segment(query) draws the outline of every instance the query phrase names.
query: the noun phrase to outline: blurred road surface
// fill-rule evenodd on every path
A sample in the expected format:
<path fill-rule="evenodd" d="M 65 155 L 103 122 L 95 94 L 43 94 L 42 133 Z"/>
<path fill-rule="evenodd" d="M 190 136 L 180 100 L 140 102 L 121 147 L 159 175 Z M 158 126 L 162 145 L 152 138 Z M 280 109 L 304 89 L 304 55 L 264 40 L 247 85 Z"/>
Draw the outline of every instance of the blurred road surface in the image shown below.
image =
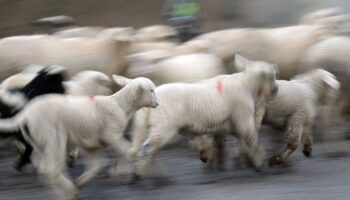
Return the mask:
<path fill-rule="evenodd" d="M 129 185 L 130 177 L 125 176 L 106 178 L 106 170 L 85 187 L 82 192 L 83 199 L 92 200 L 97 199 L 101 200 L 120 199 L 137 200 L 141 199 L 154 200 L 230 200 L 234 199 L 259 200 L 328 200 L 332 199 L 345 200 L 350 200 L 350 157 L 327 158 L 323 152 L 322 146 L 318 144 L 315 148 L 313 158 L 304 158 L 300 150 L 292 156 L 290 166 L 286 168 L 267 169 L 261 173 L 255 172 L 247 169 L 233 170 L 228 161 L 226 172 L 209 171 L 198 159 L 196 152 L 186 147 L 188 145 L 180 145 L 181 147 L 166 149 L 160 152 L 156 161 L 166 174 L 166 178 L 148 178 L 134 185 Z M 38 200 L 53 199 L 48 189 L 41 184 L 33 167 L 29 166 L 21 173 L 14 170 L 12 166 L 16 156 L 13 152 L 1 153 L 0 174 L 0 200 Z M 83 171 L 84 159 L 80 159 L 77 165 L 70 172 L 74 178 Z"/>

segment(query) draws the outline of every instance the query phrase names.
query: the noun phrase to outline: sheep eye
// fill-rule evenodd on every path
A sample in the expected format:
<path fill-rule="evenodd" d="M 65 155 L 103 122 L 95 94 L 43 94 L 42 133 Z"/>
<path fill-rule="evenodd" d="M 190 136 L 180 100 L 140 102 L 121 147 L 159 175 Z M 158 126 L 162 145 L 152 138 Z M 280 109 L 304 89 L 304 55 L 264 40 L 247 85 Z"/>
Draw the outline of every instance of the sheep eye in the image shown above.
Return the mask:
<path fill-rule="evenodd" d="M 154 90 L 152 88 L 151 91 L 150 89 L 151 93 L 154 93 Z"/>

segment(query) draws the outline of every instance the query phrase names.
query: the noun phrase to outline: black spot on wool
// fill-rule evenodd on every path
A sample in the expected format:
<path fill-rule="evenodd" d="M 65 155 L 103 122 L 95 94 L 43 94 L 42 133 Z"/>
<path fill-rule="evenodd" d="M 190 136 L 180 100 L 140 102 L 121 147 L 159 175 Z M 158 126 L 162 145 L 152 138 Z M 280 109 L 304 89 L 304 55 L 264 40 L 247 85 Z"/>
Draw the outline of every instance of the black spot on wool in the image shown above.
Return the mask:
<path fill-rule="evenodd" d="M 56 73 L 50 74 L 47 68 L 42 69 L 36 77 L 25 86 L 22 88 L 14 89 L 9 92 L 22 94 L 27 102 L 33 99 L 38 96 L 55 93 L 58 94 L 64 94 L 65 90 L 63 85 L 64 77 L 64 73 Z M 33 149 L 31 145 L 25 140 L 21 131 L 19 130 L 13 132 L 3 133 L 0 134 L 3 137 L 15 137 L 19 141 L 25 146 L 25 151 L 16 164 L 16 169 L 20 171 L 26 164 L 30 163 L 30 159 Z M 1 118 L 10 118 L 16 115 L 21 109 L 17 109 L 7 104 L 0 100 L 0 106 Z"/>

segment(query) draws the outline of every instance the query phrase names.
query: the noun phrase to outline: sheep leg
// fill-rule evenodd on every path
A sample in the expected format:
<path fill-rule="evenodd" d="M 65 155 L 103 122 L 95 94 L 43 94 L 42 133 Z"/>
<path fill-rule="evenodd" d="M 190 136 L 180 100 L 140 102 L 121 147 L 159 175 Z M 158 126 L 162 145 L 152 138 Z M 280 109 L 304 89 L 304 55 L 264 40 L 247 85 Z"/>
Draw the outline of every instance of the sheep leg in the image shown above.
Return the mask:
<path fill-rule="evenodd" d="M 248 119 L 243 119 L 243 115 L 241 119 L 243 123 L 238 123 L 237 126 L 238 133 L 237 142 L 238 140 L 240 150 L 244 157 L 248 160 L 249 164 L 253 167 L 258 171 L 260 171 L 263 165 L 263 164 L 265 157 L 265 152 L 263 147 L 259 144 L 258 139 L 258 135 L 256 131 L 255 124 L 253 117 L 251 117 Z"/>
<path fill-rule="evenodd" d="M 79 153 L 79 149 L 77 148 L 75 148 L 69 152 L 68 159 L 68 165 L 69 167 L 73 167 L 74 166 L 76 161 L 78 158 Z"/>
<path fill-rule="evenodd" d="M 58 142 L 55 146 L 46 146 L 43 152 L 35 152 L 43 155 L 36 156 L 37 159 L 34 160 L 34 165 L 37 166 L 38 172 L 43 175 L 45 181 L 49 183 L 57 194 L 57 195 L 61 196 L 62 194 L 67 195 L 63 199 L 74 199 L 78 198 L 79 193 L 78 189 L 68 177 L 64 172 L 65 166 L 65 154 L 66 156 L 65 147 L 65 143 Z"/>
<path fill-rule="evenodd" d="M 122 132 L 116 132 L 117 129 L 118 131 L 118 127 L 115 127 L 113 122 L 110 122 L 110 124 L 113 124 L 107 127 L 106 126 L 106 130 L 104 133 L 100 138 L 100 144 L 106 148 L 110 148 L 115 152 L 117 156 L 126 157 L 128 151 L 130 147 L 130 142 L 124 137 Z"/>
<path fill-rule="evenodd" d="M 25 149 L 24 153 L 22 154 L 21 155 L 19 160 L 17 161 L 16 162 L 15 166 L 16 170 L 21 171 L 23 167 L 27 164 L 31 163 L 31 159 L 30 158 L 33 151 L 33 147 L 24 139 L 22 134 L 19 134 L 18 140 L 24 145 Z"/>
<path fill-rule="evenodd" d="M 49 184 L 53 187 L 54 191 L 60 196 L 63 194 L 65 196 L 64 199 L 79 199 L 79 193 L 77 188 L 73 183 L 73 182 L 68 179 L 62 172 L 63 171 L 57 171 L 53 170 L 55 171 L 47 171 L 44 175 Z"/>
<path fill-rule="evenodd" d="M 301 138 L 303 131 L 303 123 L 295 117 L 292 117 L 288 120 L 287 125 L 287 132 L 286 136 L 287 140 L 287 145 L 285 149 L 280 153 L 274 156 L 269 159 L 269 164 L 270 166 L 279 165 L 283 164 L 289 157 L 298 147 L 300 143 Z"/>
<path fill-rule="evenodd" d="M 214 136 L 214 148 L 216 161 L 216 165 L 218 169 L 222 170 L 224 168 L 225 150 L 225 135 L 219 133 Z"/>
<path fill-rule="evenodd" d="M 105 162 L 103 157 L 99 151 L 95 150 L 96 151 L 92 151 L 86 152 L 86 154 L 89 160 L 88 169 L 80 176 L 76 179 L 76 184 L 78 188 L 80 188 L 97 175 L 102 169 L 105 164 L 104 164 Z"/>
<path fill-rule="evenodd" d="M 257 130 L 259 129 L 262 123 L 264 115 L 265 115 L 266 108 L 265 107 L 265 102 L 261 100 L 259 101 L 255 104 L 255 109 L 254 118 L 255 126 Z"/>
<path fill-rule="evenodd" d="M 141 115 L 148 114 L 146 113 L 141 113 L 137 115 L 136 114 L 134 121 L 133 131 L 132 138 L 132 146 L 129 150 L 127 154 L 128 159 L 130 160 L 134 160 L 136 157 L 137 153 L 140 149 L 141 148 L 144 141 L 146 140 L 148 131 L 147 128 L 146 124 L 147 118 L 139 115 Z"/>
<path fill-rule="evenodd" d="M 130 149 L 130 142 L 124 137 L 122 133 L 116 133 L 112 131 L 108 131 L 103 137 L 102 141 L 108 146 L 105 147 L 111 147 L 117 156 L 122 159 L 126 159 L 127 157 L 128 150 Z M 115 164 L 108 170 L 111 172 L 116 173 L 117 166 L 116 168 L 116 165 L 121 162 L 120 161 L 116 161 L 114 162 Z M 109 129 L 111 130 L 117 130 L 112 128 Z"/>
<path fill-rule="evenodd" d="M 313 139 L 312 132 L 312 128 L 310 125 L 306 127 L 304 133 L 305 141 L 304 139 L 303 154 L 307 157 L 311 157 L 312 153 Z"/>
<path fill-rule="evenodd" d="M 172 139 L 176 136 L 177 132 L 175 128 L 163 127 L 155 127 L 157 128 L 153 128 L 150 130 L 150 134 L 149 136 L 143 144 L 141 149 L 138 153 L 134 164 L 133 175 L 134 173 L 134 181 L 135 181 L 139 178 L 146 167 L 152 162 L 157 151 L 166 144 Z"/>

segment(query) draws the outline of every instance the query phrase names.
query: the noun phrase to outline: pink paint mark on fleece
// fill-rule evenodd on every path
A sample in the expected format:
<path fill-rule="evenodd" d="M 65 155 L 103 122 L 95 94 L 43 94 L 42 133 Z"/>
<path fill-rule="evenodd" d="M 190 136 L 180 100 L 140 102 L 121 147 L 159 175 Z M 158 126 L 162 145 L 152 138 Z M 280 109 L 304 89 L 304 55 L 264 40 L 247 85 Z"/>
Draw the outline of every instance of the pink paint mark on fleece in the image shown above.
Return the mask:
<path fill-rule="evenodd" d="M 93 102 L 95 100 L 95 96 L 89 96 L 89 98 L 88 96 L 89 102 Z"/>
<path fill-rule="evenodd" d="M 223 90 L 222 84 L 222 80 L 217 80 L 216 84 L 216 88 L 219 94 L 221 95 L 222 93 L 222 88 Z"/>

